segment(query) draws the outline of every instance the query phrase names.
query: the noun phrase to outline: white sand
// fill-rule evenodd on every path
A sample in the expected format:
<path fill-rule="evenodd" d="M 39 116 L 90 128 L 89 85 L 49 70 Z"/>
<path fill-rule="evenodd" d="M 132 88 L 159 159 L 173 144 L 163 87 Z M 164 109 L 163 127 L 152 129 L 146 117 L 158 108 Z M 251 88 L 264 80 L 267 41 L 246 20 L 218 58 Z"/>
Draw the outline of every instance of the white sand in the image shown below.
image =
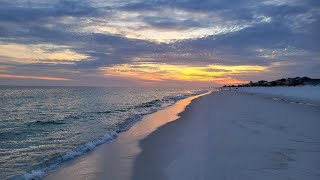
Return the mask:
<path fill-rule="evenodd" d="M 319 107 L 305 104 L 291 103 L 257 95 L 242 94 L 234 91 L 222 91 L 195 99 L 181 115 L 179 120 L 171 121 L 176 118 L 175 113 L 181 111 L 184 104 L 170 107 L 171 108 L 148 116 L 138 124 L 128 131 L 124 133 L 114 142 L 101 146 L 96 150 L 62 166 L 48 176 L 47 179 L 107 179 L 162 180 L 168 179 L 177 180 L 202 179 L 206 180 L 217 179 L 258 180 L 269 179 L 293 179 L 316 180 L 320 179 L 320 111 Z"/>
<path fill-rule="evenodd" d="M 240 92 L 250 93 L 257 94 L 273 96 L 287 98 L 288 100 L 297 101 L 308 101 L 311 103 L 318 104 L 319 106 L 320 102 L 320 85 L 316 86 L 285 86 L 265 87 L 245 87 L 237 88 L 237 91 Z"/>

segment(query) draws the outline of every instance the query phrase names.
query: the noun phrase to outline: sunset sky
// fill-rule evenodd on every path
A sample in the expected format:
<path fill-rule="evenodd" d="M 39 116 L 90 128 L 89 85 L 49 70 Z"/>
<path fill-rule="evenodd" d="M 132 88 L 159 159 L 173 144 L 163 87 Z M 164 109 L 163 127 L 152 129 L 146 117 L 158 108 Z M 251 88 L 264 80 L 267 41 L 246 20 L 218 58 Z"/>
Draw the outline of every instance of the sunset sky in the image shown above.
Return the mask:
<path fill-rule="evenodd" d="M 0 0 L 0 85 L 102 86 L 218 86 L 226 84 L 234 84 L 263 79 L 270 80 L 284 77 L 307 76 L 315 78 L 320 78 L 320 0 L 314 0 L 162 0 L 105 0 Z"/>

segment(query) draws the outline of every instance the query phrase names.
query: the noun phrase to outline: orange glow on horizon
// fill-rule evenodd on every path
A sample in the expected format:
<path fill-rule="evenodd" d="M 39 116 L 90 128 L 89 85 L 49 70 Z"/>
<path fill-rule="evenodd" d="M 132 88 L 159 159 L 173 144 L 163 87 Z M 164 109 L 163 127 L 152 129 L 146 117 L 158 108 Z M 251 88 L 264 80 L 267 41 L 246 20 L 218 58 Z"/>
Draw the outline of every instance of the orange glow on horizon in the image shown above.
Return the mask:
<path fill-rule="evenodd" d="M 234 78 L 234 76 L 250 73 L 255 73 L 267 70 L 267 67 L 261 66 L 240 65 L 236 66 L 218 65 L 214 64 L 202 66 L 196 66 L 175 64 L 155 63 L 143 63 L 139 62 L 139 63 L 128 64 L 124 64 L 107 67 L 100 68 L 104 76 L 113 76 L 134 79 L 152 81 L 156 82 L 175 81 L 198 82 L 204 82 L 222 84 L 240 84 L 248 82 Z"/>
<path fill-rule="evenodd" d="M 233 78 L 229 77 L 225 78 L 215 79 L 214 82 L 218 84 L 225 85 L 236 85 L 248 83 L 250 81 L 246 81 Z"/>
<path fill-rule="evenodd" d="M 4 74 L 0 74 L 0 78 L 9 78 L 24 79 L 33 79 L 42 80 L 57 81 L 66 81 L 71 80 L 73 79 L 65 78 L 56 77 L 40 76 L 26 76 L 20 75 Z"/>

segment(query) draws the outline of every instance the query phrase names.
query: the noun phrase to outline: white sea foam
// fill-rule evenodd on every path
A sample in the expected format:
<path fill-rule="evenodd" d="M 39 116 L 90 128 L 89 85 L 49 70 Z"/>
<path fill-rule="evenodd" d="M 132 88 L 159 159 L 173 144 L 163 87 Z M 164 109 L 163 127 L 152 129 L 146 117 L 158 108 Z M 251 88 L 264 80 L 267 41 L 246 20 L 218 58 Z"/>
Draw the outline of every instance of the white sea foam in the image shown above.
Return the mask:
<path fill-rule="evenodd" d="M 83 146 L 78 149 L 68 152 L 65 154 L 58 160 L 50 165 L 46 167 L 33 170 L 29 173 L 24 174 L 24 179 L 28 180 L 35 179 L 40 179 L 49 171 L 55 168 L 60 164 L 65 161 L 69 160 L 81 155 L 94 149 L 99 145 L 112 140 L 116 138 L 117 137 L 117 133 L 116 132 L 112 132 L 110 133 L 98 138 L 98 139 L 91 141 L 87 143 Z"/>
<path fill-rule="evenodd" d="M 114 131 L 98 138 L 85 144 L 79 148 L 68 152 L 63 155 L 53 163 L 45 167 L 36 169 L 30 172 L 23 175 L 23 178 L 27 180 L 36 179 L 40 179 L 47 174 L 47 172 L 54 169 L 62 163 L 66 161 L 70 160 L 81 155 L 94 149 L 98 146 L 102 144 L 110 141 L 116 138 L 118 133 L 126 131 L 130 129 L 134 124 L 142 119 L 144 115 L 150 114 L 169 106 L 182 99 L 197 95 L 203 94 L 209 92 L 209 90 L 199 90 L 197 91 L 193 91 L 188 94 L 172 97 L 164 97 L 162 100 L 155 101 L 147 103 L 147 107 L 149 107 L 148 111 L 138 114 L 133 114 L 131 118 L 129 118 Z M 136 107 L 140 108 L 144 108 L 144 105 Z M 159 107 L 159 101 L 162 103 Z"/>

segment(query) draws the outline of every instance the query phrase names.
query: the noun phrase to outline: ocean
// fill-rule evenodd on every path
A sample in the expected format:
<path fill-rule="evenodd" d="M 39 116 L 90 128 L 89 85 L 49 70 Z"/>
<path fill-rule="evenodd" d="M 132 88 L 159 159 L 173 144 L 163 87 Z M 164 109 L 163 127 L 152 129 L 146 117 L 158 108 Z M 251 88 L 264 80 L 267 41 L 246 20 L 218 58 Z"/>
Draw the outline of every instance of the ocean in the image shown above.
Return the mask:
<path fill-rule="evenodd" d="M 178 100 L 206 92 L 202 90 L 184 88 L 114 88 L 92 87 L 0 87 L 0 179 L 29 179 L 42 177 L 47 172 L 53 169 L 63 162 L 83 154 L 93 149 L 100 144 L 105 143 L 117 137 L 117 134 L 128 129 L 145 115 L 156 111 L 173 104 Z"/>

